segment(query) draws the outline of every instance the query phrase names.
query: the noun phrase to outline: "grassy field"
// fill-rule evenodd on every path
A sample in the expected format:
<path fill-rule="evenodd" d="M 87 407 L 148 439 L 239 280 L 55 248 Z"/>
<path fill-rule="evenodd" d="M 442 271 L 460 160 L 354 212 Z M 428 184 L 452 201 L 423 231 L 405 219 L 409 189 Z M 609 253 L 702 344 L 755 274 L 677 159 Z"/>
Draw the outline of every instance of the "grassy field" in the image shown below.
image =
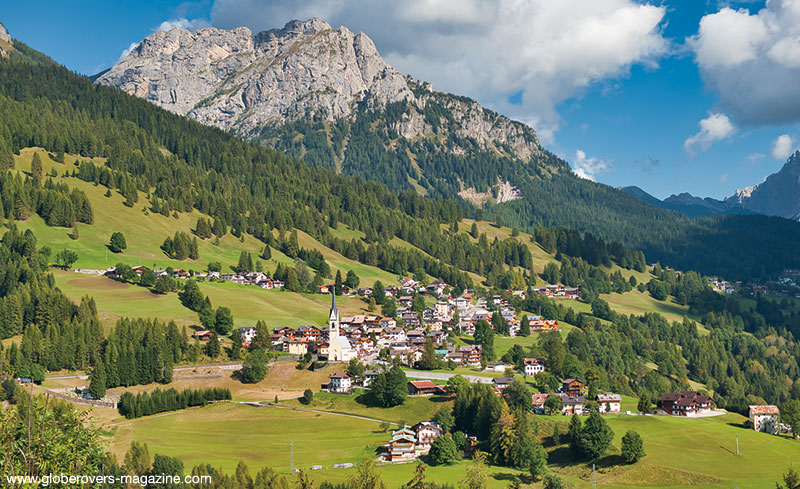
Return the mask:
<path fill-rule="evenodd" d="M 256 287 L 224 282 L 204 282 L 199 284 L 201 291 L 210 298 L 214 307 L 225 305 L 233 310 L 236 326 L 253 326 L 257 320 L 264 320 L 270 328 L 281 326 L 297 327 L 304 324 L 325 325 L 330 305 L 330 296 L 318 294 L 298 294 L 277 290 L 264 290 Z M 147 289 L 133 285 L 121 283 L 102 276 L 90 276 L 73 272 L 56 270 L 54 274 L 57 286 L 68 296 L 77 302 L 85 295 L 93 296 L 98 306 L 98 313 L 106 326 L 112 325 L 121 317 L 156 317 L 165 321 L 174 320 L 177 324 L 190 326 L 199 324 L 197 314 L 183 306 L 175 293 L 163 295 L 154 294 Z M 342 315 L 366 313 L 366 303 L 359 298 L 342 297 L 336 300 Z"/>
<path fill-rule="evenodd" d="M 246 460 L 253 471 L 269 465 L 286 475 L 289 471 L 289 443 L 294 442 L 294 466 L 308 468 L 312 465 L 324 465 L 324 470 L 308 472 L 315 480 L 344 481 L 353 473 L 351 469 L 333 470 L 331 464 L 349 462 L 356 463 L 363 458 L 377 456 L 377 450 L 389 437 L 379 429 L 377 422 L 337 415 L 230 404 L 219 404 L 135 420 L 124 420 L 106 413 L 102 424 L 115 430 L 110 446 L 112 452 L 120 459 L 132 440 L 149 443 L 150 452 L 179 457 L 187 467 L 206 461 L 231 473 L 240 459 Z M 607 420 L 615 435 L 613 444 L 607 455 L 598 462 L 598 486 L 615 489 L 648 488 L 675 489 L 689 487 L 701 489 L 759 489 L 772 486 L 794 461 L 800 459 L 800 442 L 740 428 L 743 417 L 731 414 L 715 418 L 695 419 L 649 416 L 606 416 Z M 591 488 L 591 468 L 588 464 L 568 462 L 566 445 L 549 447 L 549 469 L 563 478 L 575 489 Z M 646 456 L 635 465 L 624 464 L 618 455 L 621 437 L 627 430 L 636 430 L 643 437 Z M 395 489 L 411 478 L 415 464 L 380 466 L 380 472 L 389 489 Z M 431 481 L 456 483 L 463 477 L 466 461 L 444 467 L 431 467 L 426 472 Z M 354 401 L 345 397 L 317 396 L 310 408 L 339 410 Z M 493 466 L 489 485 L 492 489 L 506 487 L 510 478 L 518 472 Z M 428 399 L 412 399 L 409 406 L 401 408 L 406 414 L 416 412 L 430 414 L 430 409 L 420 409 Z M 737 433 L 741 456 L 735 457 Z M 364 408 L 363 415 L 375 415 Z M 563 422 L 567 417 L 551 417 Z M 524 487 L 541 487 L 539 483 Z"/>

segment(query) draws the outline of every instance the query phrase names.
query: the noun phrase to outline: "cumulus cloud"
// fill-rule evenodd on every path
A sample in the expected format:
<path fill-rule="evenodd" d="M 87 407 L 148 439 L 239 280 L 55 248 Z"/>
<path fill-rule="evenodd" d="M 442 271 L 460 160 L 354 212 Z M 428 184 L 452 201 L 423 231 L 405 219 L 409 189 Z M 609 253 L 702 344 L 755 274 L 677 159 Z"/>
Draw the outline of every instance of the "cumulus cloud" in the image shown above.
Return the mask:
<path fill-rule="evenodd" d="M 322 18 L 336 27 L 343 25 L 354 31 L 363 31 L 372 38 L 387 61 L 402 72 L 433 83 L 436 89 L 471 96 L 494 109 L 520 120 L 533 122 L 541 133 L 553 135 L 561 121 L 554 107 L 565 100 L 579 96 L 594 83 L 626 76 L 634 63 L 654 66 L 659 58 L 669 51 L 669 43 L 661 34 L 666 7 L 633 0 L 410 0 L 403 2 L 385 0 L 216 0 L 211 10 L 211 23 L 217 27 L 230 28 L 245 25 L 256 31 L 277 27 L 292 19 Z M 509 95 L 522 93 L 520 103 L 509 103 Z"/>
<path fill-rule="evenodd" d="M 573 171 L 578 177 L 593 181 L 595 181 L 596 175 L 598 173 L 604 173 L 610 171 L 613 165 L 609 162 L 595 158 L 587 157 L 586 153 L 581 150 L 577 150 L 575 156 L 572 166 L 573 167 Z"/>
<path fill-rule="evenodd" d="M 706 118 L 701 120 L 699 124 L 701 130 L 696 134 L 691 136 L 685 140 L 684 145 L 685 150 L 692 156 L 700 152 L 706 151 L 713 143 L 727 138 L 734 134 L 736 130 L 729 118 L 725 114 L 717 113 L 712 113 Z"/>
<path fill-rule="evenodd" d="M 767 0 L 765 8 L 753 13 L 746 9 L 721 8 L 718 12 L 704 16 L 701 20 L 698 33 L 687 41 L 695 54 L 695 59 L 706 85 L 720 95 L 720 109 L 732 116 L 738 124 L 754 125 L 791 123 L 800 120 L 800 52 L 800 0 Z"/>
<path fill-rule="evenodd" d="M 774 158 L 782 160 L 788 158 L 794 148 L 794 142 L 792 137 L 787 134 L 783 134 L 776 138 L 772 146 L 771 153 Z"/>
<path fill-rule="evenodd" d="M 177 19 L 173 19 L 162 22 L 159 26 L 153 29 L 154 32 L 163 31 L 168 31 L 177 28 L 188 30 L 196 30 L 210 25 L 205 19 L 194 19 L 190 20 L 186 18 L 179 18 Z"/>

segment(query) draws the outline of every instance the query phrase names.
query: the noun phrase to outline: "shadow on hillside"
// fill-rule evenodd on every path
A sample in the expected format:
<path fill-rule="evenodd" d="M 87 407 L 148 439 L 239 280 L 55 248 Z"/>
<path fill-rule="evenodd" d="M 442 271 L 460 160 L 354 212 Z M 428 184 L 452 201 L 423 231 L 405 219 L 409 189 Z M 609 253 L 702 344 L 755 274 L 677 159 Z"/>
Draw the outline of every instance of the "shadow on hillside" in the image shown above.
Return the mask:
<path fill-rule="evenodd" d="M 599 469 L 605 468 L 609 468 L 621 465 L 627 465 L 627 463 L 621 455 L 617 454 L 612 454 L 601 458 L 595 462 L 596 468 Z M 591 466 L 591 464 L 588 465 Z"/>
<path fill-rule="evenodd" d="M 572 454 L 568 446 L 564 446 L 555 449 L 549 453 L 548 458 L 548 465 L 554 465 L 560 467 L 564 467 L 576 464 L 575 463 Z"/>

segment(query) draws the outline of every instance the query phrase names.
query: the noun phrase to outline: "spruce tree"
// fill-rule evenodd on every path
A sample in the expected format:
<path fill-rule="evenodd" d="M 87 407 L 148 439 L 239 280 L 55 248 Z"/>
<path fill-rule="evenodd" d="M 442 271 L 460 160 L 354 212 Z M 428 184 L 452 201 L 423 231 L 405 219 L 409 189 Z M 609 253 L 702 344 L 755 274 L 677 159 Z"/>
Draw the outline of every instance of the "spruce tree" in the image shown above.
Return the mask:
<path fill-rule="evenodd" d="M 106 393 L 106 376 L 104 364 L 101 358 L 98 356 L 95 362 L 95 365 L 90 376 L 90 384 L 88 390 L 90 395 L 95 399 L 102 399 Z"/>
<path fill-rule="evenodd" d="M 31 165 L 31 173 L 34 178 L 41 180 L 43 176 L 43 168 L 41 158 L 38 152 L 34 152 Z"/>
<path fill-rule="evenodd" d="M 342 286 L 343 286 L 341 271 L 337 270 L 337 272 L 335 278 L 334 289 L 334 293 L 337 295 L 342 295 L 343 290 Z"/>

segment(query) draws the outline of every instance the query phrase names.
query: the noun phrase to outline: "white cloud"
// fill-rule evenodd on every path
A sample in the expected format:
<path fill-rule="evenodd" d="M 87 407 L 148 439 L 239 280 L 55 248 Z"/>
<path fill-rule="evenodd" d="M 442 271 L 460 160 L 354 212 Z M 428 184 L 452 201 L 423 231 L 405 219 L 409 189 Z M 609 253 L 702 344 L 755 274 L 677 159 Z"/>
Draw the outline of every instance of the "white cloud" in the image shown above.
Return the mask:
<path fill-rule="evenodd" d="M 122 52 L 119 57 L 119 61 L 120 61 L 129 55 L 139 44 L 138 42 L 134 42 L 129 45 L 129 47 L 122 51 Z"/>
<path fill-rule="evenodd" d="M 159 26 L 152 30 L 155 32 L 162 31 L 168 31 L 177 28 L 187 30 L 196 30 L 204 27 L 208 27 L 209 25 L 208 21 L 201 19 L 194 19 L 190 20 L 186 18 L 179 18 L 177 19 L 173 19 L 162 22 Z"/>
<path fill-rule="evenodd" d="M 788 158 L 794 148 L 794 142 L 792 137 L 787 134 L 783 134 L 776 138 L 772 145 L 771 154 L 774 158 L 782 160 Z"/>
<path fill-rule="evenodd" d="M 765 158 L 765 154 L 755 152 L 757 153 L 752 153 L 745 158 L 750 162 L 754 162 L 761 159 Z"/>
<path fill-rule="evenodd" d="M 321 17 L 336 27 L 343 25 L 356 32 L 363 31 L 372 38 L 387 61 L 402 72 L 433 83 L 436 89 L 471 96 L 490 107 L 519 120 L 534 122 L 537 130 L 552 135 L 562 122 L 554 107 L 568 99 L 578 97 L 594 83 L 627 76 L 633 64 L 653 65 L 670 49 L 661 32 L 666 8 L 634 0 L 411 0 L 404 2 L 384 0 L 216 0 L 211 10 L 211 25 L 228 29 L 245 25 L 256 31 L 279 27 L 289 20 Z M 521 105 L 509 103 L 508 96 L 523 92 Z"/>
<path fill-rule="evenodd" d="M 572 166 L 573 166 L 573 171 L 578 177 L 593 181 L 595 181 L 595 177 L 597 173 L 604 173 L 609 171 L 613 168 L 611 163 L 600 159 L 587 157 L 586 153 L 581 150 L 577 150 L 575 156 Z"/>
<path fill-rule="evenodd" d="M 713 143 L 727 138 L 734 134 L 736 130 L 734 126 L 725 114 L 717 113 L 712 113 L 706 118 L 701 120 L 699 124 L 700 130 L 698 133 L 686 139 L 684 145 L 685 150 L 692 156 L 700 152 L 706 151 Z"/>
<path fill-rule="evenodd" d="M 737 123 L 751 125 L 792 123 L 800 120 L 800 54 L 800 0 L 767 0 L 764 8 L 754 13 L 744 9 L 735 10 L 725 7 L 713 14 L 706 15 L 701 19 L 698 33 L 687 41 L 695 53 L 695 59 L 707 86 L 720 95 L 720 109 L 731 115 Z"/>

